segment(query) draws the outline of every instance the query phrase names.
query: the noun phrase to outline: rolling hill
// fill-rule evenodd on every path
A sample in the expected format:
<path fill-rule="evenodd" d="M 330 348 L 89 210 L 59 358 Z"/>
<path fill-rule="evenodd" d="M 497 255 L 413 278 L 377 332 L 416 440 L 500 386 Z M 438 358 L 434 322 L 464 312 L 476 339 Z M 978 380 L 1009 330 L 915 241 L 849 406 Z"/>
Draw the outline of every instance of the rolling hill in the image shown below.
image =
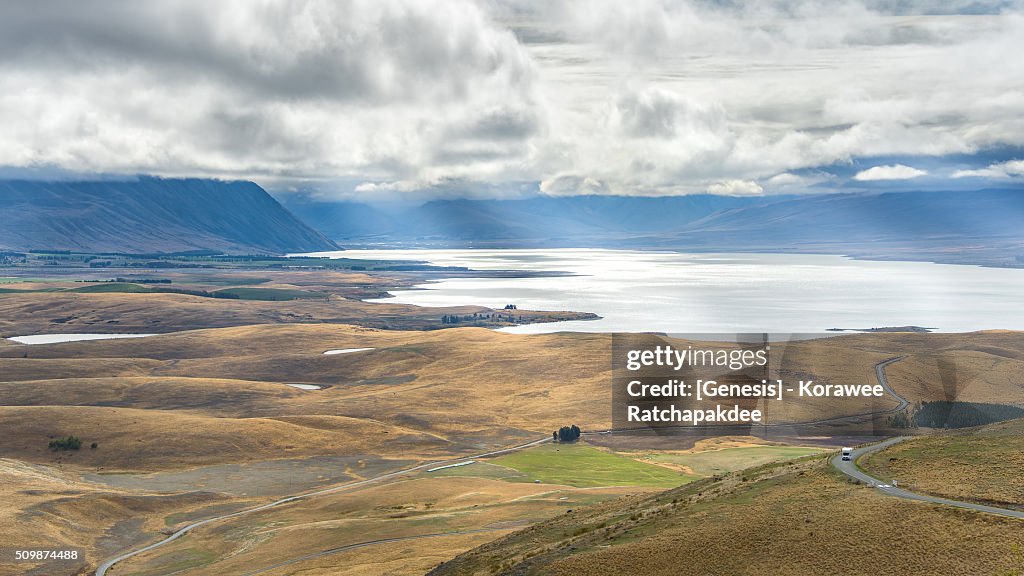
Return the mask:
<path fill-rule="evenodd" d="M 821 455 L 805 459 L 776 463 L 704 479 L 659 494 L 631 496 L 564 513 L 464 553 L 436 567 L 427 576 L 463 576 L 493 574 L 508 576 L 612 576 L 632 574 L 675 576 L 718 574 L 747 575 L 794 575 L 1015 574 L 1020 569 L 1022 534 L 1017 520 L 888 497 L 872 487 L 853 484 L 829 469 Z"/>
<path fill-rule="evenodd" d="M 897 479 L 900 484 L 916 491 L 938 496 L 984 504 L 1020 509 L 1024 507 L 1024 487 L 1019 480 L 1019 472 L 1024 464 L 1024 420 L 1018 419 L 977 427 L 955 430 L 944 430 L 938 433 L 920 436 L 873 454 L 861 460 L 859 465 L 878 477 L 887 480 Z"/>
<path fill-rule="evenodd" d="M 134 180 L 72 182 L 0 181 L 0 205 L 3 215 L 0 219 L 0 249 L 20 251 L 31 250 L 69 250 L 83 252 L 162 253 L 206 250 L 229 253 L 280 253 L 338 249 L 334 243 L 301 222 L 255 183 L 198 179 L 170 179 L 140 177 Z"/>

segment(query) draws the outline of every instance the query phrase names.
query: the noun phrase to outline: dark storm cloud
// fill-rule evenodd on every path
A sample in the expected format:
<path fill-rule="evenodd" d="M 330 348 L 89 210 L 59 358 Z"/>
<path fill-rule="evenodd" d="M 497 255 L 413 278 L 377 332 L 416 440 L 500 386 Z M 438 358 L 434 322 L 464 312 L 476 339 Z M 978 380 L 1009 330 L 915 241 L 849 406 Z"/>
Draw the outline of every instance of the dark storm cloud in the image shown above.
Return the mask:
<path fill-rule="evenodd" d="M 383 100 L 405 100 L 464 97 L 480 75 L 503 75 L 510 85 L 530 82 L 530 64 L 515 49 L 513 36 L 507 32 L 485 33 L 480 16 L 465 13 L 462 6 L 422 9 L 410 3 L 255 2 L 246 6 L 233 2 L 187 2 L 106 0 L 89 2 L 58 0 L 53 2 L 25 3 L 6 11 L 0 22 L 0 62 L 9 67 L 41 66 L 62 73 L 136 66 L 167 80 L 224 82 L 236 89 L 247 89 L 263 97 Z"/>
<path fill-rule="evenodd" d="M 0 7 L 0 118 L 8 129 L 7 142 L 0 141 L 7 162 L 17 165 L 55 163 L 73 170 L 175 172 L 322 178 L 360 175 L 365 178 L 415 177 L 427 164 L 442 137 L 526 139 L 537 130 L 534 63 L 510 31 L 498 25 L 469 0 L 448 0 L 426 3 L 413 0 L 363 1 L 296 0 L 148 1 L 99 0 L 88 2 L 57 1 L 6 5 Z"/>

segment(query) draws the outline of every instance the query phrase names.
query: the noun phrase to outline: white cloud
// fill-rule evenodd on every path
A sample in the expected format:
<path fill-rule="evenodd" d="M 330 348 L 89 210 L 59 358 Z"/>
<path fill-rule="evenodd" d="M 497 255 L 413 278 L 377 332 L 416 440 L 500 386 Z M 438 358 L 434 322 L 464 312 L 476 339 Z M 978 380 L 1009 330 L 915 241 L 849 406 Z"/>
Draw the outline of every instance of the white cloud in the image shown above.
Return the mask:
<path fill-rule="evenodd" d="M 857 173 L 853 178 L 858 181 L 908 180 L 927 175 L 927 171 L 900 164 L 886 165 L 876 166 Z"/>
<path fill-rule="evenodd" d="M 57 0 L 0 7 L 0 167 L 31 169 L 54 165 L 74 172 L 115 172 L 246 177 L 270 185 L 326 188 L 344 182 L 368 194 L 450 190 L 452 181 L 467 190 L 494 191 L 511 182 L 532 182 L 553 193 L 673 194 L 745 188 L 728 182 L 763 183 L 765 193 L 806 190 L 806 184 L 772 177 L 863 157 L 968 154 L 995 147 L 1024 146 L 1024 59 L 1005 57 L 1024 51 L 1024 15 L 1018 2 L 987 16 L 958 16 L 953 8 L 977 10 L 977 3 L 916 0 L 706 2 L 702 0 L 436 0 L 222 0 L 155 0 L 139 2 Z M 914 168 L 893 166 L 866 170 L 858 179 L 907 176 Z M 986 176 L 1012 175 L 1011 167 L 986 167 Z"/>
<path fill-rule="evenodd" d="M 557 177 L 542 181 L 540 185 L 540 191 L 545 194 L 553 196 L 568 195 L 591 194 L 604 194 L 608 193 L 608 188 L 606 183 L 592 178 L 581 177 L 573 175 L 562 175 Z"/>
<path fill-rule="evenodd" d="M 613 130 L 623 137 L 634 138 L 657 138 L 669 140 L 680 138 L 707 140 L 710 147 L 718 147 L 727 130 L 725 110 L 716 102 L 700 102 L 687 99 L 675 92 L 658 86 L 648 86 L 641 90 L 624 90 L 615 97 L 610 109 L 608 121 Z"/>
<path fill-rule="evenodd" d="M 763 188 L 757 183 L 753 181 L 743 180 L 727 180 L 711 184 L 707 189 L 708 193 L 719 195 L 734 196 L 757 196 L 763 194 Z"/>
<path fill-rule="evenodd" d="M 1005 162 L 992 164 L 985 168 L 981 169 L 958 170 L 952 174 L 952 178 L 961 178 L 972 177 L 998 179 L 1002 179 L 1014 177 L 1024 176 L 1024 160 L 1014 160 Z"/>
<path fill-rule="evenodd" d="M 535 97 L 536 65 L 510 31 L 495 23 L 470 0 L 442 0 L 428 4 L 411 0 L 298 1 L 160 1 L 128 4 L 104 1 L 0 7 L 0 159 L 21 166 L 54 164 L 70 170 L 200 174 L 268 179 L 375 179 L 431 182 L 443 177 L 501 178 L 502 161 L 520 162 L 532 137 L 543 132 L 543 116 Z"/>
<path fill-rule="evenodd" d="M 781 173 L 761 182 L 766 193 L 773 194 L 799 194 L 826 191 L 829 189 L 825 185 L 835 178 L 831 175 L 824 173 L 801 174 Z"/>

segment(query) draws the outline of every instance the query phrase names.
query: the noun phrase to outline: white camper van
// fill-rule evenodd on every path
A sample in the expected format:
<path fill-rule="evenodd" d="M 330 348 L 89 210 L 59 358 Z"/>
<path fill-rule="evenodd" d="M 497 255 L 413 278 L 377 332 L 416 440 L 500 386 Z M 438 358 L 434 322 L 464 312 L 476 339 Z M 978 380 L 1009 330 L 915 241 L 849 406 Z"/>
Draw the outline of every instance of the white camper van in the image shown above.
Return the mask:
<path fill-rule="evenodd" d="M 852 458 L 852 448 L 848 447 L 843 447 L 842 450 L 842 460 L 845 461 L 850 461 Z"/>

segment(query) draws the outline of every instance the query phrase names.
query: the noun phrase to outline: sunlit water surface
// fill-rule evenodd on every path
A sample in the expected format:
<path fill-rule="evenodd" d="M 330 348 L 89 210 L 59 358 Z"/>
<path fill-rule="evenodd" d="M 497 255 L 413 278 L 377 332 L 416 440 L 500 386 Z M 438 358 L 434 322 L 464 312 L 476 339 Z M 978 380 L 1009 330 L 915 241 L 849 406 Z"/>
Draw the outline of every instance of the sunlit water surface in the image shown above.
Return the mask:
<path fill-rule="evenodd" d="M 482 270 L 565 271 L 573 276 L 525 278 L 456 278 L 425 284 L 414 290 L 398 290 L 386 301 L 427 306 L 477 305 L 499 308 L 512 303 L 523 309 L 587 311 L 603 316 L 601 320 L 524 325 L 505 330 L 518 333 L 542 333 L 559 331 L 760 332 L 820 332 L 828 329 L 915 325 L 951 332 L 991 329 L 1024 329 L 1024 270 L 912 262 L 857 261 L 840 256 L 779 254 L 706 254 L 588 249 L 483 249 L 479 250 L 354 250 L 318 254 L 350 258 L 424 260 L 439 266 L 462 266 Z"/>

